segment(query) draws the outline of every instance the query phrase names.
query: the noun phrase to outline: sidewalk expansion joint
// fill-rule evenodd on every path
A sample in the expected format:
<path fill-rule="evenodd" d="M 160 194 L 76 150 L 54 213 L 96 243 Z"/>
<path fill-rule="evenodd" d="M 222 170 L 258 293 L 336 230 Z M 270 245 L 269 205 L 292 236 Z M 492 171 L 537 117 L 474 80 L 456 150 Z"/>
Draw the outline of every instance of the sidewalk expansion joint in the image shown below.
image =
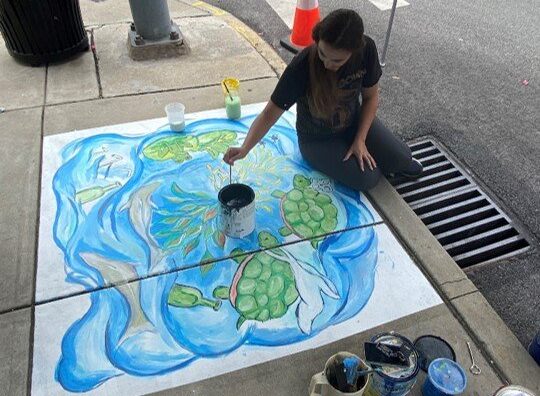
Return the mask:
<path fill-rule="evenodd" d="M 97 82 L 98 88 L 98 98 L 101 99 L 103 98 L 103 93 L 100 75 L 99 64 L 99 57 L 98 57 L 95 44 L 94 29 L 89 30 L 90 35 L 90 39 L 91 43 L 90 46 L 93 56 L 95 68 Z"/>
<path fill-rule="evenodd" d="M 99 98 L 92 98 L 55 103 L 47 104 L 46 106 L 47 108 L 71 104 L 92 102 L 99 101 L 107 99 L 112 99 L 128 97 L 142 96 L 147 95 L 174 92 L 179 92 L 189 90 L 208 88 L 221 86 L 221 83 L 214 83 L 212 84 L 208 84 L 184 87 L 150 91 L 146 92 L 131 93 L 115 95 L 111 96 L 106 96 Z M 240 79 L 240 82 L 247 82 L 267 80 L 277 78 L 274 76 L 264 76 L 262 77 L 255 77 L 244 79 Z M 25 108 L 25 109 L 41 107 L 42 105 Z M 19 109 L 14 109 L 10 111 L 21 110 Z"/>
<path fill-rule="evenodd" d="M 31 322 L 29 334 L 28 366 L 27 371 L 28 375 L 27 380 L 27 395 L 31 394 L 33 364 L 33 344 L 35 328 L 35 294 L 37 279 L 38 247 L 40 223 L 39 208 L 41 201 L 43 161 L 43 144 L 44 136 L 45 110 L 47 101 L 48 67 L 49 69 L 48 63 L 45 67 L 44 97 L 41 114 L 40 137 L 39 163 L 38 168 L 38 180 L 37 199 L 38 211 L 36 215 L 35 242 L 34 249 L 34 259 L 32 287 L 31 306 L 26 308 L 31 308 L 31 315 L 30 320 Z"/>
<path fill-rule="evenodd" d="M 479 290 L 473 290 L 456 296 L 451 298 L 450 301 L 456 300 L 456 299 L 464 297 L 475 293 L 479 293 L 481 294 Z"/>
<path fill-rule="evenodd" d="M 325 236 L 333 235 L 381 225 L 385 225 L 383 221 L 376 221 L 370 223 L 322 234 L 312 238 L 301 239 L 284 243 L 280 245 L 268 248 L 263 248 L 240 254 L 224 257 L 216 260 L 201 262 L 195 264 L 178 267 L 169 270 L 152 273 L 136 278 L 105 285 L 89 290 L 84 290 L 60 296 L 49 298 L 35 303 L 35 292 L 33 296 L 31 305 L 25 305 L 10 309 L 4 312 L 0 312 L 0 315 L 4 313 L 21 311 L 28 308 L 32 308 L 32 327 L 33 325 L 35 307 L 44 305 L 70 298 L 119 287 L 137 282 L 156 278 L 162 276 L 202 267 L 238 257 L 274 249 L 286 246 L 294 245 Z M 34 286 L 33 290 L 35 290 L 35 276 L 34 279 Z M 37 263 L 35 267 L 37 270 Z"/>

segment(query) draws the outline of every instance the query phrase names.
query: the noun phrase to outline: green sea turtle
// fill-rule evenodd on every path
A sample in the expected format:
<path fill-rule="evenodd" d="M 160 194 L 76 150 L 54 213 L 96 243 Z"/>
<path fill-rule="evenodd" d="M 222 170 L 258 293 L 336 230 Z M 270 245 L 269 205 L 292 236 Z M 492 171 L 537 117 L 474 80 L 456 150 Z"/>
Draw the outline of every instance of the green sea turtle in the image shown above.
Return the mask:
<path fill-rule="evenodd" d="M 334 231 L 338 225 L 337 216 L 338 212 L 329 195 L 317 191 L 311 187 L 311 180 L 303 175 L 296 174 L 293 179 L 293 189 L 286 193 L 278 190 L 273 192 L 272 196 L 281 199 L 280 205 L 281 215 L 284 220 L 285 224 L 279 231 L 282 236 L 287 236 L 293 233 L 302 238 L 309 238 Z M 316 248 L 321 239 L 312 239 L 312 245 Z"/>
<path fill-rule="evenodd" d="M 214 298 L 228 299 L 240 315 L 236 325 L 238 329 L 247 320 L 254 320 L 262 322 L 284 316 L 290 307 L 297 299 L 299 295 L 291 266 L 287 260 L 288 256 L 280 248 L 253 253 L 246 256 L 241 256 L 236 259 L 239 265 L 230 287 L 220 286 L 215 289 L 213 293 Z M 267 232 L 259 232 L 258 239 L 261 248 L 268 248 L 276 246 L 278 242 L 274 236 Z M 234 250 L 235 255 L 243 252 L 239 250 Z"/>

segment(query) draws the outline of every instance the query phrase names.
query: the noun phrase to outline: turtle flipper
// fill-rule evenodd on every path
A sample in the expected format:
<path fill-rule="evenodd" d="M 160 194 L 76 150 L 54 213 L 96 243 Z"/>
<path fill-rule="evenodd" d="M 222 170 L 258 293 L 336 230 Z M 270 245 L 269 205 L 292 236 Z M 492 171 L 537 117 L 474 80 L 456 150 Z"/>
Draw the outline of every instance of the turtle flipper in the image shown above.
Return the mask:
<path fill-rule="evenodd" d="M 285 194 L 285 192 L 278 190 L 276 190 L 271 193 L 271 195 L 272 197 L 281 199 Z"/>
<path fill-rule="evenodd" d="M 239 329 L 240 329 L 240 328 L 246 320 L 247 319 L 243 316 L 240 316 L 236 324 L 236 328 Z"/>
<path fill-rule="evenodd" d="M 314 249 L 317 249 L 320 243 L 324 238 L 323 237 L 320 237 L 316 238 L 310 240 L 311 244 Z"/>
<path fill-rule="evenodd" d="M 288 236 L 292 234 L 292 232 L 290 228 L 285 226 L 279 229 L 279 234 L 284 237 Z"/>
<path fill-rule="evenodd" d="M 246 256 L 244 251 L 238 248 L 236 248 L 232 250 L 230 254 L 232 260 L 233 260 L 239 264 L 241 264 L 245 258 Z"/>

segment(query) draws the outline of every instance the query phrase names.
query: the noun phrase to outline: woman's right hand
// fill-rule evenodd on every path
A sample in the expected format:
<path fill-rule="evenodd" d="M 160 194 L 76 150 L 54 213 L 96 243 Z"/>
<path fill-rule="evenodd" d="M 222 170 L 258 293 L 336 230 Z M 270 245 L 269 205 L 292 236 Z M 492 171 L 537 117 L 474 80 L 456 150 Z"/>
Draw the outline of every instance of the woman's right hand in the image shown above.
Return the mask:
<path fill-rule="evenodd" d="M 234 165 L 234 161 L 242 159 L 248 154 L 248 150 L 242 147 L 229 147 L 223 158 L 224 162 L 230 165 Z"/>

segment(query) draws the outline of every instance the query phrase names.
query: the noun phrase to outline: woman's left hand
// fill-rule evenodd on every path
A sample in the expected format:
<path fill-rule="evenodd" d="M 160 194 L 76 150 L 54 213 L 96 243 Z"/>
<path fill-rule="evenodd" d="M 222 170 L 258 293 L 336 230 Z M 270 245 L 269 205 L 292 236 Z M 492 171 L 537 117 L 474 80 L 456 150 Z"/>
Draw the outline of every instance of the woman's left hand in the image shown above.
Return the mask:
<path fill-rule="evenodd" d="M 364 171 L 364 160 L 368 166 L 371 170 L 375 169 L 377 165 L 375 161 L 369 152 L 366 146 L 364 141 L 360 140 L 357 141 L 355 140 L 349 149 L 347 153 L 343 159 L 343 161 L 347 161 L 353 154 L 357 160 L 362 171 Z"/>

